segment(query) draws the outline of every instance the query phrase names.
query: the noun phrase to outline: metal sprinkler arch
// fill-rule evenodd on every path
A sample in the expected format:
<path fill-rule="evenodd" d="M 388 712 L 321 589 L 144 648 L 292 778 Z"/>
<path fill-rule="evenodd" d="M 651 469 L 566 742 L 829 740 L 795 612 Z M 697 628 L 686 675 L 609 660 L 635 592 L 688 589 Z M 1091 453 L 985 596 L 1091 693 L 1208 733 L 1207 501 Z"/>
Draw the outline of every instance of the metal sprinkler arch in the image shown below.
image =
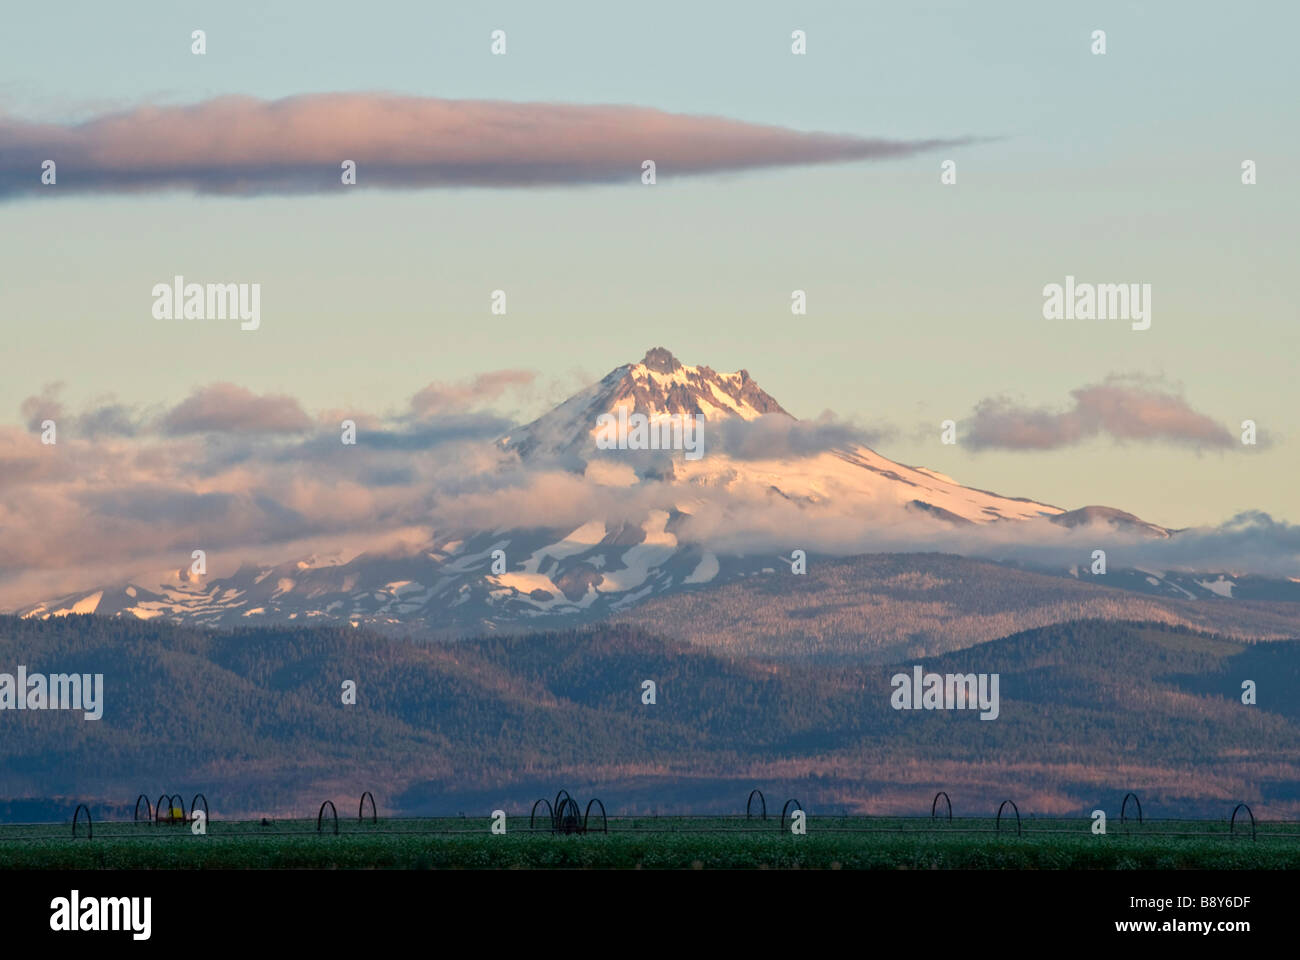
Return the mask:
<path fill-rule="evenodd" d="M 945 791 L 940 790 L 935 796 L 932 802 L 931 819 L 936 819 L 937 803 L 940 797 L 944 798 L 947 806 L 947 821 L 952 822 L 952 807 L 950 797 Z"/>
<path fill-rule="evenodd" d="M 1003 809 L 1010 803 L 1016 816 L 1017 830 L 1017 837 L 1022 834 L 1021 819 L 1017 806 L 1012 800 L 1008 799 L 1002 802 L 998 809 L 996 820 L 996 831 L 1000 833 L 1000 826 Z"/>
<path fill-rule="evenodd" d="M 793 812 L 797 811 L 804 812 L 801 804 L 797 799 L 791 798 L 786 801 L 782 808 L 781 815 L 781 819 L 779 827 L 780 831 L 784 832 L 787 812 L 791 815 L 791 820 L 793 817 Z M 790 808 L 793 803 L 793 809 Z"/>
<path fill-rule="evenodd" d="M 371 820 L 372 824 L 377 822 L 377 809 L 373 793 L 367 790 L 361 795 L 358 813 L 358 822 L 364 822 L 364 805 L 368 796 L 370 800 L 372 809 L 372 816 Z"/>
<path fill-rule="evenodd" d="M 554 809 L 548 799 L 544 797 L 538 799 L 534 804 L 530 813 L 530 822 L 529 824 L 530 830 L 534 828 L 535 822 L 535 818 L 538 805 L 543 804 L 547 805 L 547 819 L 554 825 L 555 817 Z"/>
<path fill-rule="evenodd" d="M 583 819 L 583 833 L 590 832 L 589 821 L 592 805 L 599 805 L 601 818 L 601 832 L 608 834 L 607 815 L 602 801 L 594 797 L 589 800 Z"/>
<path fill-rule="evenodd" d="M 74 813 L 72 824 L 72 835 L 75 840 L 77 833 L 77 825 L 80 812 L 84 810 L 86 815 L 87 835 L 87 839 L 93 839 L 93 823 L 89 807 L 83 803 L 79 803 Z"/>
<path fill-rule="evenodd" d="M 210 822 L 211 818 L 208 802 L 206 796 L 202 793 L 196 793 L 192 800 L 190 808 L 190 820 L 194 820 L 197 812 L 199 800 L 202 800 L 205 817 L 204 818 L 205 822 Z"/>
<path fill-rule="evenodd" d="M 155 808 L 155 824 L 160 822 L 172 824 L 187 822 L 184 800 L 182 794 L 161 794 Z M 181 816 L 176 817 L 173 811 L 179 807 Z M 166 805 L 166 817 L 163 816 L 164 808 L 164 801 Z"/>
<path fill-rule="evenodd" d="M 761 806 L 761 819 L 768 820 L 765 797 L 760 789 L 756 788 L 751 791 L 747 800 L 746 809 L 746 820 L 752 819 L 752 802 L 755 796 L 759 798 Z"/>
<path fill-rule="evenodd" d="M 1235 835 L 1235 822 L 1237 814 L 1241 809 L 1245 809 L 1250 818 L 1251 832 L 1251 839 L 1253 842 L 1256 838 L 1256 820 L 1251 809 L 1248 804 L 1242 802 L 1237 804 L 1232 813 L 1230 821 L 1230 835 Z"/>
<path fill-rule="evenodd" d="M 137 822 L 141 819 L 139 816 L 139 804 L 142 799 L 146 804 L 147 821 L 151 823 L 154 821 L 154 808 L 146 794 L 141 793 L 137 797 L 133 814 L 133 822 Z"/>
<path fill-rule="evenodd" d="M 1134 801 L 1137 811 L 1137 821 L 1140 826 L 1143 822 L 1143 817 L 1142 808 L 1138 797 L 1135 792 L 1130 792 L 1125 795 L 1122 802 L 1120 820 L 1121 824 L 1126 823 L 1126 810 L 1127 804 L 1130 798 Z"/>
<path fill-rule="evenodd" d="M 567 798 L 571 799 L 571 796 L 567 790 L 562 788 L 557 793 L 551 808 L 557 815 L 563 801 Z"/>
<path fill-rule="evenodd" d="M 327 805 L 330 809 L 333 816 L 333 831 L 334 835 L 338 835 L 339 831 L 339 827 L 337 811 L 334 804 L 331 800 L 326 800 L 322 804 L 318 813 L 317 824 L 316 828 L 318 835 L 322 832 L 322 819 Z"/>
<path fill-rule="evenodd" d="M 585 831 L 577 803 L 571 796 L 562 801 L 559 807 L 556 811 L 553 832 L 568 834 L 581 833 Z"/>

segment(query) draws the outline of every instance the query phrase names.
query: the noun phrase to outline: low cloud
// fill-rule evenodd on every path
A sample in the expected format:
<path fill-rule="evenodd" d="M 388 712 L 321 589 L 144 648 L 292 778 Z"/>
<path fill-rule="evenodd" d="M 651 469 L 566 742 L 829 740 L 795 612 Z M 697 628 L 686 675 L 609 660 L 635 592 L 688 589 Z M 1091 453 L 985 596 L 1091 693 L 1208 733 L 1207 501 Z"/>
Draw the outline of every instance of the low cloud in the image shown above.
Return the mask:
<path fill-rule="evenodd" d="M 25 398 L 20 405 L 20 416 L 28 431 L 39 432 L 45 420 L 53 420 L 58 431 L 72 431 L 78 434 L 95 438 L 112 436 L 131 437 L 144 430 L 144 417 L 134 408 L 109 399 L 76 415 L 70 414 L 59 396 L 63 387 L 62 381 L 45 385 L 40 393 Z"/>
<path fill-rule="evenodd" d="M 901 156 L 973 142 L 970 138 L 895 140 L 804 132 L 722 118 L 677 114 L 636 106 L 455 100 L 376 93 L 305 94 L 272 101 L 230 95 L 184 106 L 145 106 L 72 124 L 33 123 L 0 116 L 0 198 L 47 190 L 110 192 L 179 190 L 226 194 L 293 193 L 339 191 L 342 161 L 356 161 L 358 188 L 505 187 L 624 182 L 639 183 L 643 160 L 654 160 L 660 177 Z M 54 188 L 41 186 L 41 163 L 54 159 L 59 180 Z"/>
<path fill-rule="evenodd" d="M 857 444 L 872 445 L 889 436 L 890 430 L 861 427 L 839 419 L 825 411 L 820 417 L 810 420 L 797 420 L 781 414 L 769 414 L 750 420 L 731 419 L 705 423 L 706 450 L 720 452 L 740 460 L 773 459 L 811 456 L 824 452 Z"/>
<path fill-rule="evenodd" d="M 97 407 L 79 416 L 76 421 L 77 432 L 93 437 L 109 436 L 132 437 L 142 430 L 143 426 L 134 409 L 126 405 L 117 403 L 108 403 Z"/>
<path fill-rule="evenodd" d="M 478 375 L 471 379 L 455 383 L 431 383 L 420 391 L 411 399 L 412 414 L 421 418 L 432 415 L 463 412 L 497 400 L 509 390 L 531 386 L 536 381 L 536 375 L 533 371 L 506 369 Z"/>
<path fill-rule="evenodd" d="M 109 401 L 78 411 L 59 401 L 60 385 L 52 385 L 20 404 L 24 426 L 0 426 L 0 601 L 13 606 L 89 584 L 116 582 L 183 566 L 192 549 L 206 549 L 214 565 L 310 552 L 340 551 L 344 559 L 397 537 L 410 543 L 429 533 L 437 501 L 507 484 L 501 467 L 518 468 L 494 443 L 514 422 L 482 407 L 507 384 L 529 384 L 532 374 L 509 371 L 477 378 L 464 388 L 446 388 L 442 404 L 422 404 L 425 415 L 334 409 L 309 416 L 294 397 L 254 392 L 228 382 L 204 386 L 170 408 L 144 411 Z M 58 443 L 41 443 L 40 418 L 57 417 Z M 356 422 L 355 444 L 342 443 L 341 421 Z"/>
<path fill-rule="evenodd" d="M 215 383 L 196 391 L 166 414 L 161 422 L 163 431 L 173 435 L 208 432 L 233 433 L 300 433 L 312 428 L 313 422 L 295 399 L 286 395 L 257 395 L 246 389 L 230 383 Z"/>
<path fill-rule="evenodd" d="M 1072 405 L 1063 410 L 1024 406 L 1002 396 L 982 400 L 962 426 L 963 443 L 973 449 L 1050 450 L 1079 444 L 1103 435 L 1118 441 L 1159 441 L 1206 449 L 1226 449 L 1241 445 L 1239 437 L 1209 415 L 1194 410 L 1184 398 L 1161 381 L 1137 375 L 1112 375 L 1103 382 L 1071 390 Z"/>
<path fill-rule="evenodd" d="M 20 413 L 23 421 L 29 430 L 40 430 L 42 422 L 47 419 L 58 421 L 63 418 L 64 407 L 59 397 L 63 385 L 61 381 L 44 385 L 40 393 L 25 398 L 20 405 Z"/>

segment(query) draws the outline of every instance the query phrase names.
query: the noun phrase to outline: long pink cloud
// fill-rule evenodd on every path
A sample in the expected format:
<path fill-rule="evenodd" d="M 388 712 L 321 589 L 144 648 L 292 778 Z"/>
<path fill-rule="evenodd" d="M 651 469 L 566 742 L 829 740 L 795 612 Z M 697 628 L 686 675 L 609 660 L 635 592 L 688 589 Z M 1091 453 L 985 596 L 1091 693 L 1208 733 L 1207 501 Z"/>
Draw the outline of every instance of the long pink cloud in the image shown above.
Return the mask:
<path fill-rule="evenodd" d="M 636 106 L 453 100 L 379 93 L 306 94 L 273 101 L 230 95 L 187 106 L 146 106 L 73 124 L 35 123 L 0 117 L 0 197 L 45 190 L 117 191 L 177 189 L 234 194 L 307 192 L 340 189 L 341 162 L 356 161 L 358 187 L 518 186 L 618 182 L 639 184 L 644 160 L 655 160 L 657 178 L 764 167 L 894 157 L 971 142 L 969 138 L 892 140 L 806 132 L 715 117 L 677 114 Z M 57 163 L 56 186 L 41 186 L 41 164 L 47 159 Z"/>
<path fill-rule="evenodd" d="M 1052 450 L 1079 444 L 1103 434 L 1117 441 L 1162 441 L 1206 449 L 1230 449 L 1241 444 L 1236 436 L 1223 424 L 1191 407 L 1186 399 L 1159 381 L 1138 375 L 1111 375 L 1101 382 L 1071 390 L 1072 406 L 1062 410 L 1025 406 L 1002 396 L 983 399 L 965 425 L 966 443 L 973 449 Z"/>

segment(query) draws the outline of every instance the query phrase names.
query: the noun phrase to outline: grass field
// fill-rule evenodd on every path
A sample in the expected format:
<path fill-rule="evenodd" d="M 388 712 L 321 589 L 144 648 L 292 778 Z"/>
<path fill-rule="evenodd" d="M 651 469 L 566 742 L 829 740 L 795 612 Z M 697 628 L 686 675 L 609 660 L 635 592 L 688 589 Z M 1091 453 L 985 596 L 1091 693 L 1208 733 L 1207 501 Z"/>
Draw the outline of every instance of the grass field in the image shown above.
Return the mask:
<path fill-rule="evenodd" d="M 809 817 L 806 836 L 793 836 L 775 820 L 747 820 L 743 817 L 675 818 L 671 817 L 609 818 L 607 832 L 555 836 L 546 828 L 529 829 L 527 817 L 510 817 L 505 835 L 493 835 L 485 818 L 340 820 L 337 836 L 328 817 L 318 835 L 315 820 L 210 822 L 206 836 L 194 836 L 187 825 L 110 822 L 95 823 L 93 839 L 87 839 L 84 819 L 73 839 L 70 824 L 0 825 L 0 869 L 518 869 L 522 868 L 641 869 L 1300 869 L 1300 822 L 1260 822 L 1252 841 L 1249 822 L 1231 835 L 1227 821 L 1149 821 L 1143 825 L 1110 823 L 1107 836 L 1093 836 L 1089 819 L 1026 819 L 1018 837 L 1014 819 L 998 832 L 993 818 L 934 821 L 927 818 Z"/>

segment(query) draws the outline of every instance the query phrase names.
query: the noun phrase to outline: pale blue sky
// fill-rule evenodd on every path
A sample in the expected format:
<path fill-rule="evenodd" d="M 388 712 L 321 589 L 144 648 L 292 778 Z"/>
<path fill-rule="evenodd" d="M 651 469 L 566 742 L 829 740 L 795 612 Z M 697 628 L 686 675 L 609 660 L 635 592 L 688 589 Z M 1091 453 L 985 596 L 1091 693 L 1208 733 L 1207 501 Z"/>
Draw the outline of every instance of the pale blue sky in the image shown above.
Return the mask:
<path fill-rule="evenodd" d="M 744 367 L 796 416 L 837 415 L 901 428 L 882 454 L 942 470 L 969 484 L 1073 507 L 1100 501 L 1171 526 L 1220 521 L 1245 508 L 1299 521 L 1296 360 L 1300 338 L 1294 289 L 1300 148 L 1294 42 L 1300 23 L 1295 4 L 477 3 L 94 3 L 10 6 L 0 32 L 0 111 L 38 121 L 72 120 L 143 103 L 185 103 L 234 92 L 270 98 L 315 91 L 387 91 L 444 97 L 639 105 L 813 130 L 895 138 L 1000 137 L 995 141 L 893 161 L 868 161 L 616 186 L 500 190 L 468 189 L 258 198 L 45 196 L 0 203 L 0 315 L 9 363 L 0 390 L 0 420 L 15 421 L 21 399 L 60 379 L 72 406 L 111 394 L 128 403 L 174 405 L 196 386 L 222 380 L 299 397 L 307 408 L 398 409 L 424 384 L 512 366 L 539 370 L 551 399 L 658 344 L 722 371 Z M 1054 453 L 977 453 L 938 444 L 938 423 L 1002 392 L 1034 405 L 1066 406 L 1070 391 L 1118 371 L 1160 375 L 1181 386 L 1191 406 L 1232 428 L 1251 417 L 1280 441 L 1269 450 L 1218 454 L 1102 440 Z M 262 283 L 263 329 L 155 321 L 149 289 L 176 274 Z M 1043 321 L 1041 288 L 1064 277 L 1153 284 L 1153 327 L 1138 334 L 1121 322 Z M 509 292 L 509 316 L 491 317 L 487 297 L 497 287 Z M 793 288 L 808 291 L 809 317 L 789 315 Z M 490 31 L 507 30 L 509 55 L 488 54 Z M 940 186 L 939 162 L 957 160 L 958 185 Z M 793 28 L 808 31 L 808 56 L 788 52 Z M 1241 160 L 1259 163 L 1259 185 L 1240 185 Z M 208 55 L 191 56 L 189 32 L 207 30 Z M 1089 34 L 1107 30 L 1108 55 L 1091 56 Z M 532 417 L 547 397 L 509 412 Z"/>

